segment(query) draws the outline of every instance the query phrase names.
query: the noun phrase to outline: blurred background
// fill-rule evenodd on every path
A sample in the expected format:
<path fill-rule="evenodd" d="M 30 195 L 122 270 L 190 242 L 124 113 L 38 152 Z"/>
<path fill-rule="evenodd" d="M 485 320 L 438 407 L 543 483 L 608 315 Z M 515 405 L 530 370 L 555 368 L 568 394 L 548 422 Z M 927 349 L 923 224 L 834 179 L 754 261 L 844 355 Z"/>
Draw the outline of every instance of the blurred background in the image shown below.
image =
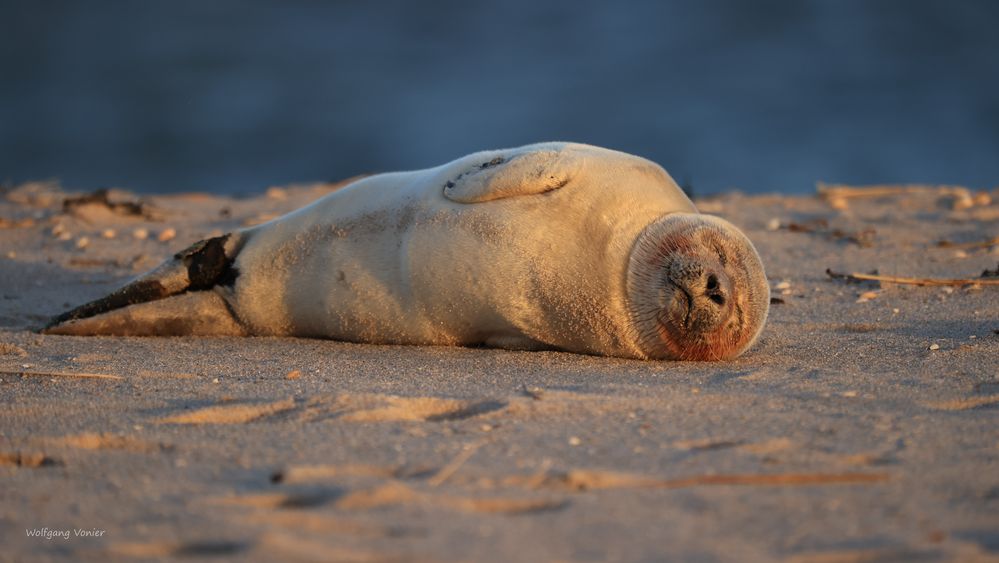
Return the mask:
<path fill-rule="evenodd" d="M 172 2 L 0 0 L 0 180 L 8 184 L 57 176 L 71 190 L 117 185 L 141 192 L 208 191 L 250 195 L 271 185 L 343 178 L 362 173 L 430 167 L 474 151 L 546 140 L 574 140 L 630 152 L 656 160 L 699 196 L 724 191 L 807 193 L 819 181 L 856 183 L 905 182 L 953 183 L 988 189 L 999 184 L 999 2 L 981 0 L 645 1 L 636 2 L 508 0 L 283 1 L 185 0 Z"/>

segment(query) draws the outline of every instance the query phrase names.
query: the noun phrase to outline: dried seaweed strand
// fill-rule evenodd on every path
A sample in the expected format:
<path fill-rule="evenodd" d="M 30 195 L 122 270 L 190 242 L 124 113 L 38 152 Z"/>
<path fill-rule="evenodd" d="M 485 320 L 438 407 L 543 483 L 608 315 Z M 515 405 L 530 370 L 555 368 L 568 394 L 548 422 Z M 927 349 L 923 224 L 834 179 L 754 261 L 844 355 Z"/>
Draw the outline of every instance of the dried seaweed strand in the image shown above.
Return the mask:
<path fill-rule="evenodd" d="M 33 218 L 13 219 L 8 219 L 0 216 L 0 228 L 23 228 L 35 226 L 35 221 Z"/>
<path fill-rule="evenodd" d="M 846 484 L 881 482 L 889 479 L 889 475 L 885 473 L 865 473 L 847 472 L 845 473 L 795 473 L 773 474 L 738 474 L 704 475 L 663 481 L 657 485 L 663 488 L 682 488 L 701 485 L 751 485 L 766 486 L 789 485 Z"/>
<path fill-rule="evenodd" d="M 57 371 L 45 371 L 45 372 L 21 370 L 0 370 L 0 375 L 25 376 L 56 377 L 69 377 L 88 378 L 111 379 L 126 379 L 121 376 L 108 374 L 90 373 L 65 372 Z"/>
<path fill-rule="evenodd" d="M 574 491 L 628 489 L 671 489 L 704 486 L 796 486 L 874 483 L 886 481 L 891 478 L 890 474 L 882 472 L 799 473 L 757 474 L 758 473 L 733 474 L 696 475 L 670 479 L 660 479 L 650 476 L 597 471 L 575 470 L 538 483 L 539 487 L 567 488 Z"/>
<path fill-rule="evenodd" d="M 847 281 L 874 281 L 899 284 L 923 286 L 955 286 L 978 285 L 990 285 L 999 286 L 999 279 L 967 278 L 952 279 L 942 278 L 912 278 L 871 274 L 855 273 L 845 274 L 837 273 L 827 269 L 827 274 L 834 279 L 841 279 Z"/>
<path fill-rule="evenodd" d="M 970 190 L 964 187 L 956 186 L 937 186 L 915 185 L 891 186 L 857 186 L 831 185 L 819 183 L 816 189 L 822 198 L 831 199 L 840 198 L 844 199 L 851 198 L 874 197 L 872 198 L 915 193 L 937 193 L 945 195 L 970 196 Z"/>
<path fill-rule="evenodd" d="M 431 487 L 436 487 L 442 484 L 462 467 L 483 444 L 485 442 L 481 442 L 467 446 L 446 465 L 427 481 Z"/>
<path fill-rule="evenodd" d="M 983 279 L 979 278 L 961 279 L 921 278 L 909 278 L 901 277 L 854 273 L 849 276 L 861 280 L 887 282 L 891 283 L 924 286 L 954 286 L 977 285 L 994 285 L 999 286 L 999 279 Z"/>
<path fill-rule="evenodd" d="M 937 243 L 938 247 L 946 248 L 965 249 L 984 248 L 999 244 L 999 236 L 987 240 L 964 243 L 956 243 L 946 240 L 942 240 Z"/>

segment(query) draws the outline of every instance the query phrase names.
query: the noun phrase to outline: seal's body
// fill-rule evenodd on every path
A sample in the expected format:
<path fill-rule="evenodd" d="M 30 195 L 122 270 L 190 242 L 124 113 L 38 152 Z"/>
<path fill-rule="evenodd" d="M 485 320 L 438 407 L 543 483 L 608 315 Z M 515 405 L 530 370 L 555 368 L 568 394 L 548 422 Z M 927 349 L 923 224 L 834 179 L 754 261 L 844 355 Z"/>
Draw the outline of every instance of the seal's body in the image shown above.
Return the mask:
<path fill-rule="evenodd" d="M 112 295 L 60 316 L 46 331 L 65 334 L 200 334 L 293 335 L 372 343 L 491 346 L 520 349 L 552 348 L 575 352 L 637 358 L 723 359 L 739 354 L 755 340 L 766 318 L 770 294 L 759 258 L 747 239 L 727 222 L 701 215 L 661 167 L 638 157 L 586 145 L 549 143 L 470 155 L 437 168 L 367 177 L 275 221 L 197 244 Z"/>

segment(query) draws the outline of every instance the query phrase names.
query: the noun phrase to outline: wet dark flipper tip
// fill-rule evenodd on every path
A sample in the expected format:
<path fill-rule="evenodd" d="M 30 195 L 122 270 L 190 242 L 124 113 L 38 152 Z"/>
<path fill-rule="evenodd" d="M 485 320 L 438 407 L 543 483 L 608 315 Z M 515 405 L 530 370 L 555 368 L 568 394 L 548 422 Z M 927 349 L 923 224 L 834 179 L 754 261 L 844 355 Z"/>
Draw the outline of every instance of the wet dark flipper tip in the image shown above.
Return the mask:
<path fill-rule="evenodd" d="M 152 279 L 137 281 L 118 289 L 104 297 L 90 302 L 63 313 L 51 319 L 42 330 L 42 333 L 56 326 L 79 319 L 91 317 L 135 304 L 147 302 L 168 297 L 171 293 L 157 280 Z"/>

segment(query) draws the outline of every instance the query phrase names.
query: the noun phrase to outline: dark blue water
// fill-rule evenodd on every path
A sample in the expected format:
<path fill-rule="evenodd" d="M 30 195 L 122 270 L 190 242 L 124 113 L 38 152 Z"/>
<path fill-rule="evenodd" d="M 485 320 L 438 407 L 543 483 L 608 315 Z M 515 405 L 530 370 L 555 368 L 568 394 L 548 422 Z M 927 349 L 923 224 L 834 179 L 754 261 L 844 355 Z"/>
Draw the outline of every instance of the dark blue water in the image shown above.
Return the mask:
<path fill-rule="evenodd" d="M 71 189 L 115 185 L 142 191 L 202 190 L 244 194 L 287 182 L 338 179 L 361 173 L 432 166 L 472 151 L 546 140 L 576 140 L 651 157 L 700 194 L 725 190 L 806 192 L 819 180 L 850 183 L 905 182 L 958 183 L 982 188 L 999 184 L 999 2 L 984 0 L 938 1 L 899 0 L 619 2 L 514 0 L 504 1 L 215 1 L 28 1 L 0 3 L 0 180 L 14 182 L 58 176 Z"/>

